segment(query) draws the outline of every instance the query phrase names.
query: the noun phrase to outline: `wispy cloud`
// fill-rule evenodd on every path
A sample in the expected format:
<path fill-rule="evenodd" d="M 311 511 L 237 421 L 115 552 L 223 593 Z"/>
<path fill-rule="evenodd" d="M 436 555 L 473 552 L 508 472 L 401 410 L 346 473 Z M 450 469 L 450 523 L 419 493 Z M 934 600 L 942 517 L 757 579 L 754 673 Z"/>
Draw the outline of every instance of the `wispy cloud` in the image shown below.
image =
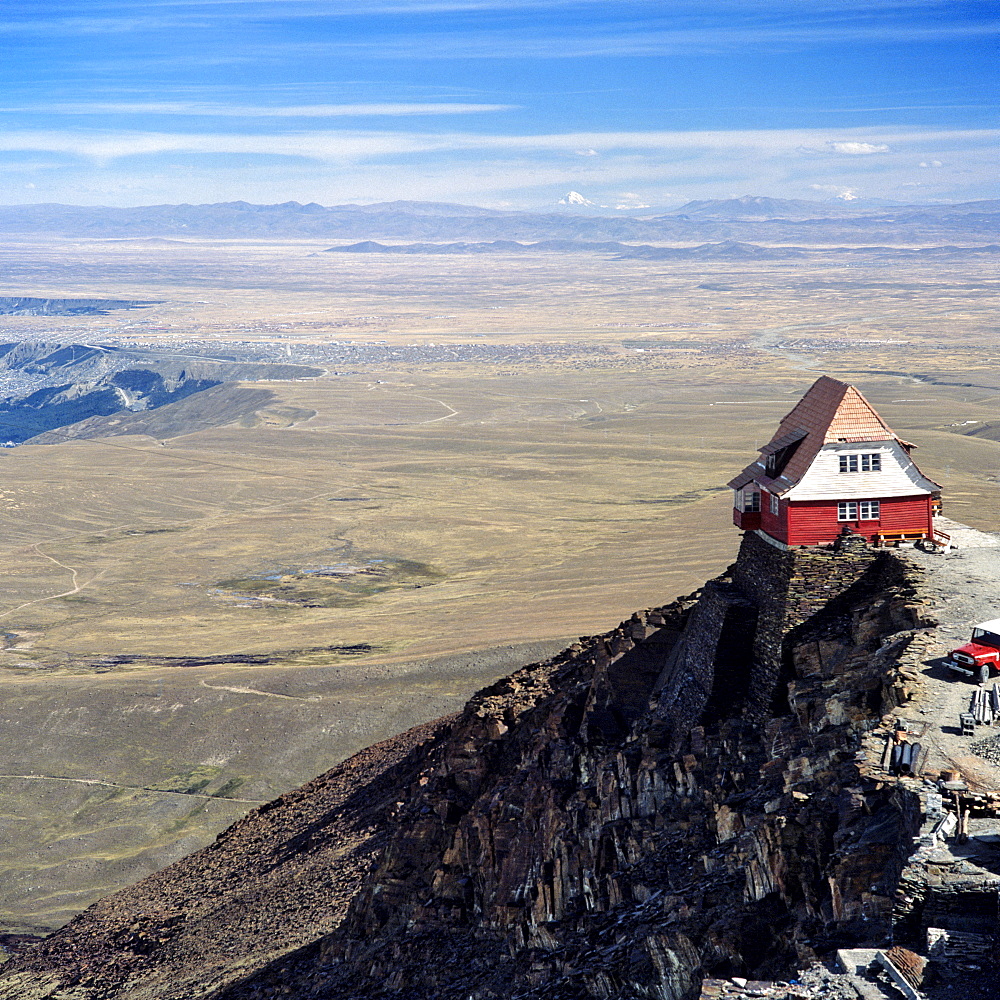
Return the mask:
<path fill-rule="evenodd" d="M 458 133 L 430 136 L 418 133 L 296 133 L 273 136 L 218 134 L 192 136 L 169 133 L 120 134 L 0 133 L 0 201 L 57 201 L 92 204 L 148 204 L 169 201 L 316 201 L 326 204 L 412 199 L 455 200 L 479 204 L 530 207 L 552 204 L 568 190 L 580 191 L 597 204 L 631 209 L 692 199 L 751 193 L 785 197 L 910 198 L 918 182 L 921 200 L 969 200 L 984 196 L 995 176 L 994 154 L 1000 131 L 913 131 L 889 136 L 890 152 L 880 156 L 804 155 L 802 147 L 822 150 L 831 136 L 798 130 L 746 132 L 638 133 L 616 132 L 502 136 Z M 593 158 L 575 155 L 584 141 L 601 153 Z M 947 166 L 934 170 L 918 167 L 933 156 Z"/>
<path fill-rule="evenodd" d="M 386 102 L 378 103 L 292 105 L 287 106 L 230 104 L 203 102 L 95 102 L 55 104 L 0 108 L 0 112 L 29 112 L 35 114 L 108 115 L 146 115 L 203 117 L 276 118 L 393 117 L 476 114 L 512 110 L 517 106 L 503 104 Z"/>
<path fill-rule="evenodd" d="M 757 52 L 795 50 L 815 46 L 909 44 L 1000 35 L 1000 21 L 938 24 L 916 23 L 883 24 L 871 23 L 829 23 L 815 17 L 790 23 L 756 24 L 718 24 L 684 27 L 648 22 L 636 24 L 608 23 L 552 27 L 544 33 L 521 26 L 485 26 L 480 30 L 446 30 L 387 34 L 376 37 L 334 37 L 312 41 L 297 40 L 273 45 L 248 46 L 246 57 L 274 61 L 297 57 L 339 57 L 420 61 L 464 59 L 508 60 L 514 51 L 520 59 L 567 59 L 715 54 L 753 47 Z"/>
<path fill-rule="evenodd" d="M 403 12 L 433 16 L 444 12 L 521 11 L 527 12 L 608 9 L 607 0 L 366 0 L 362 10 L 356 0 L 144 0 L 142 11 L 196 13 L 202 16 L 232 14 L 237 16 L 272 19 L 278 17 L 355 17 L 364 13 Z M 869 12 L 907 14 L 949 9 L 955 5 L 948 0 L 809 0 L 808 4 L 800 0 L 713 0 L 711 8 L 719 17 L 779 15 L 785 17 L 810 13 L 828 16 L 847 16 Z M 72 21 L 95 17 L 117 17 L 137 9 L 129 0 L 98 0 L 91 2 L 50 0 L 44 5 L 48 18 Z M 698 0 L 630 0 L 628 7 L 643 15 L 651 11 L 674 16 L 707 15 L 706 5 Z M 8 14 L 10 20 L 19 21 L 16 3 L 12 4 Z M 33 4 L 19 20 L 29 20 L 38 7 Z"/>
<path fill-rule="evenodd" d="M 166 153 L 234 153 L 312 157 L 318 160 L 353 158 L 364 160 L 410 153 L 518 152 L 570 155 L 576 162 L 598 160 L 609 153 L 646 152 L 683 155 L 699 150 L 793 157 L 806 155 L 851 156 L 890 152 L 889 138 L 897 151 L 940 146 L 947 143 L 988 144 L 1000 138 L 1000 130 L 879 130 L 878 141 L 855 137 L 851 140 L 835 139 L 818 129 L 779 130 L 570 132 L 534 135 L 526 134 L 423 133 L 398 131 L 318 130 L 275 134 L 79 131 L 33 130 L 0 132 L 0 150 L 59 152 L 103 161 L 130 156 Z"/>
<path fill-rule="evenodd" d="M 582 191 L 601 205 L 658 204 L 665 191 L 694 198 L 737 193 L 890 195 L 911 183 L 927 184 L 920 192 L 992 192 L 987 162 L 997 134 L 985 130 L 997 65 L 991 46 L 1000 28 L 1000 9 L 983 0 L 627 0 L 145 0 L 9 0 L 0 19 L 0 192 L 37 191 L 32 197 L 130 202 L 194 196 L 213 199 L 305 196 L 305 200 L 436 196 L 498 202 L 547 198 L 546 185 Z"/>
<path fill-rule="evenodd" d="M 748 45 L 783 48 L 820 44 L 912 42 L 994 36 L 1000 32 L 1000 17 L 986 5 L 957 5 L 947 0 L 814 0 L 713 0 L 711 6 L 689 0 L 631 0 L 624 4 L 608 4 L 606 0 L 370 0 L 362 6 L 354 0 L 171 0 L 134 5 L 121 2 L 87 3 L 47 4 L 45 16 L 7 12 L 0 24 L 0 34 L 82 37 L 98 34 L 148 36 L 162 45 L 165 33 L 184 30 L 192 34 L 183 41 L 195 44 L 198 37 L 211 38 L 214 48 L 242 52 L 244 59 L 268 59 L 318 51 L 376 59 L 505 58 L 579 58 L 603 55 L 661 55 L 675 53 L 709 53 Z M 312 25 L 305 40 L 300 22 Z M 408 22 L 401 31 L 392 14 Z"/>
<path fill-rule="evenodd" d="M 869 155 L 889 152 L 889 146 L 884 143 L 877 143 L 858 141 L 833 141 L 828 144 L 828 148 L 837 153 L 849 155 Z"/>

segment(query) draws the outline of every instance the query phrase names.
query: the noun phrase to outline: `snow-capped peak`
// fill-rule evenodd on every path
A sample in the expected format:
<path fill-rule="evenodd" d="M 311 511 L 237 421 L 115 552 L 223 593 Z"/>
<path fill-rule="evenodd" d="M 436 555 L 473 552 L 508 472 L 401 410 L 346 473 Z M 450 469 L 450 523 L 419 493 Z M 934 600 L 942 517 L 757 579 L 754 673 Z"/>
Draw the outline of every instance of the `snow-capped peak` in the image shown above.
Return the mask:
<path fill-rule="evenodd" d="M 574 191 L 569 191 L 563 198 L 559 199 L 558 204 L 563 205 L 590 206 L 594 206 L 594 203 L 578 192 Z"/>

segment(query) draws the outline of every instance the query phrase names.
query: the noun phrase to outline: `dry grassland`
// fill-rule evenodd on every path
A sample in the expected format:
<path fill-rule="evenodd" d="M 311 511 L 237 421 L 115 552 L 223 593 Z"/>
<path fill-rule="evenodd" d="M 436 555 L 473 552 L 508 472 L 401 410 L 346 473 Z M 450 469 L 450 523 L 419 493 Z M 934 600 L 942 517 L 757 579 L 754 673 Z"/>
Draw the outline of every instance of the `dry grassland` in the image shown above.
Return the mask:
<path fill-rule="evenodd" d="M 990 258 L 899 260 L 873 252 L 870 257 L 847 256 L 822 246 L 808 260 L 664 262 L 614 259 L 599 255 L 398 256 L 324 253 L 329 244 L 311 241 L 253 242 L 141 240 L 52 240 L 2 244 L 8 292 L 56 297 L 89 296 L 163 300 L 156 308 L 101 317 L 4 318 L 3 327 L 12 335 L 24 328 L 70 337 L 241 339 L 291 343 L 334 338 L 399 342 L 558 342 L 580 338 L 618 344 L 625 337 L 726 342 L 775 332 L 843 341 L 901 339 L 933 350 L 943 340 L 957 346 L 995 334 L 996 261 Z"/>
<path fill-rule="evenodd" d="M 94 243 L 20 245 L 12 256 L 11 294 L 162 299 L 152 310 L 97 317 L 2 317 L 3 339 L 280 342 L 299 352 L 331 341 L 564 345 L 550 356 L 447 363 L 437 354 L 302 382 L 268 384 L 272 401 L 232 422 L 177 436 L 122 436 L 0 451 L 0 694 L 1 928 L 53 927 L 101 894 L 201 845 L 246 808 L 312 776 L 364 745 L 459 706 L 474 688 L 579 634 L 604 631 L 632 612 L 689 591 L 728 564 L 738 543 L 725 482 L 742 467 L 820 370 L 856 382 L 901 435 L 918 442 L 921 467 L 944 486 L 949 516 L 988 529 L 1000 522 L 994 280 L 982 264 L 848 268 L 839 263 L 671 265 L 590 258 L 385 258 L 309 255 L 321 245 Z"/>

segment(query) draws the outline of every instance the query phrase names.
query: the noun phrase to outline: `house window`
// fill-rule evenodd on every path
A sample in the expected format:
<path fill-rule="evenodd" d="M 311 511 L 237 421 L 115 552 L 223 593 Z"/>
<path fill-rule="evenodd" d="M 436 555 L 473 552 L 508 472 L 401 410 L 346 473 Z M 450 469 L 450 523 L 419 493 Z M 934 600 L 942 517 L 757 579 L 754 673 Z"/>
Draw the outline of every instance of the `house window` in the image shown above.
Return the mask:
<path fill-rule="evenodd" d="M 761 498 L 759 492 L 751 491 L 745 491 L 743 495 L 743 508 L 744 512 L 759 512 L 761 508 Z"/>
<path fill-rule="evenodd" d="M 862 501 L 858 503 L 859 511 L 859 520 L 878 520 L 880 516 L 880 501 L 874 500 L 872 501 Z"/>
<path fill-rule="evenodd" d="M 772 493 L 770 496 L 770 513 L 773 515 L 778 515 L 779 511 L 779 500 L 778 496 Z"/>
<path fill-rule="evenodd" d="M 862 454 L 848 454 L 839 456 L 839 469 L 840 473 L 857 472 L 881 472 L 881 455 L 877 453 L 864 453 Z"/>
<path fill-rule="evenodd" d="M 869 501 L 843 501 L 838 503 L 838 521 L 871 520 L 878 520 L 880 516 L 880 501 L 876 500 Z"/>

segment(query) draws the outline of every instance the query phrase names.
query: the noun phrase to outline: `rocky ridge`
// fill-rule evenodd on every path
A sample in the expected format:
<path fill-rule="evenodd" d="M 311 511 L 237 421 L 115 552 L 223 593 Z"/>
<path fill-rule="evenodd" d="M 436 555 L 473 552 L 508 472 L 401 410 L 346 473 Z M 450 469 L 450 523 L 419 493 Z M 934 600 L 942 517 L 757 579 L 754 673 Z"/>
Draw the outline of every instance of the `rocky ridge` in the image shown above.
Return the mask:
<path fill-rule="evenodd" d="M 781 552 L 748 534 L 736 564 L 697 594 L 637 615 L 609 635 L 585 638 L 554 658 L 526 667 L 475 696 L 462 714 L 401 745 L 391 769 L 368 771 L 353 758 L 338 771 L 353 790 L 318 807 L 315 787 L 288 794 L 221 835 L 216 845 L 92 907 L 33 951 L 0 970 L 0 994 L 13 1000 L 212 997 L 477 998 L 697 998 L 703 978 L 785 979 L 833 947 L 889 941 L 899 881 L 921 823 L 921 796 L 870 766 L 863 739 L 920 689 L 922 669 L 914 637 L 931 625 L 916 568 L 893 555 L 848 543 L 838 552 Z M 288 918 L 303 902 L 307 912 L 326 905 L 324 920 Z M 378 803 L 361 822 L 349 803 Z M 211 904 L 194 895 L 200 882 Z"/>
<path fill-rule="evenodd" d="M 233 382 L 309 378 L 321 375 L 322 369 L 287 363 L 240 361 L 235 358 L 202 358 L 149 349 L 127 349 L 104 345 L 31 342 L 0 343 L 0 444 L 11 447 L 29 440 L 34 444 L 51 444 L 74 438 L 111 436 L 129 433 L 152 433 L 167 437 L 248 417 L 275 399 L 269 390 L 237 386 Z"/>
<path fill-rule="evenodd" d="M 148 307 L 159 303 L 155 301 L 143 300 L 94 299 L 86 298 L 69 299 L 61 298 L 43 298 L 19 296 L 0 296 L 0 315 L 55 316 L 64 316 L 87 315 L 103 316 L 114 310 L 128 310 Z"/>

